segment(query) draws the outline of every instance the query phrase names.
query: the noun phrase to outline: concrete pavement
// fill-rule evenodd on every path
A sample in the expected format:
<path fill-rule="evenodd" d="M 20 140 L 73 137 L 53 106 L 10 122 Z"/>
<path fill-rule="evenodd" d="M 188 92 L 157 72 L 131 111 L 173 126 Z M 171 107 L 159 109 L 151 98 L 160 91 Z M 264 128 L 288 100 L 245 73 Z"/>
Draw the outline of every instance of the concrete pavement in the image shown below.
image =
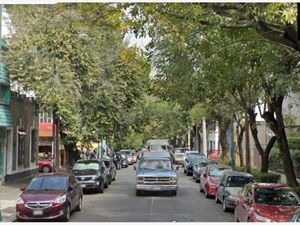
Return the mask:
<path fill-rule="evenodd" d="M 21 193 L 19 188 L 27 186 L 32 178 L 33 177 L 29 177 L 14 183 L 4 185 L 0 185 L 0 208 L 2 216 L 2 222 L 11 222 L 15 220 L 15 211 L 16 201 Z"/>

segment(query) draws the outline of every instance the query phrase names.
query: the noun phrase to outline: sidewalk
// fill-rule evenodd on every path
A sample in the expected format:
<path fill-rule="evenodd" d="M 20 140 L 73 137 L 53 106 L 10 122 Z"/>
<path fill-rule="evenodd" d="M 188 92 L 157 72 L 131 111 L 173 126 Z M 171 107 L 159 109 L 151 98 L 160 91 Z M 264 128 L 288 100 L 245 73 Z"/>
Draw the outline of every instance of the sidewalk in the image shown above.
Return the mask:
<path fill-rule="evenodd" d="M 13 222 L 15 219 L 15 210 L 16 202 L 21 192 L 19 188 L 27 186 L 32 178 L 33 177 L 28 177 L 24 179 L 16 182 L 15 183 L 0 185 L 0 208 L 2 216 L 2 222 Z"/>

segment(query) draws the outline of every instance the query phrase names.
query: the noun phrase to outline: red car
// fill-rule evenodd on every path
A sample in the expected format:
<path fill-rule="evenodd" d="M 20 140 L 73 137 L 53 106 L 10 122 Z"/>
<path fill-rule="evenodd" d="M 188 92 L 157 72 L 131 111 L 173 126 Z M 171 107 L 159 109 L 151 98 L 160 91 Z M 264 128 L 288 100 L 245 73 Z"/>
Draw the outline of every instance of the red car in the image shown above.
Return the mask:
<path fill-rule="evenodd" d="M 52 169 L 53 171 L 53 167 L 52 160 L 43 160 L 39 159 L 38 163 L 39 171 L 40 172 L 46 173 L 53 172 Z"/>
<path fill-rule="evenodd" d="M 58 220 L 69 221 L 71 213 L 74 210 L 80 211 L 82 207 L 82 200 L 83 196 L 81 186 L 73 175 L 57 174 L 52 174 L 50 175 L 43 175 L 33 179 L 27 189 L 23 188 L 20 190 L 23 191 L 17 201 L 16 208 L 16 215 L 17 221 L 41 221 Z"/>
<path fill-rule="evenodd" d="M 299 196 L 286 185 L 278 184 L 254 183 L 249 183 L 244 186 L 241 192 L 239 192 L 237 199 L 235 203 L 235 208 L 234 215 L 235 221 L 246 222 L 289 222 L 293 217 L 296 210 L 300 208 L 300 201 Z"/>
<path fill-rule="evenodd" d="M 218 183 L 220 178 L 226 170 L 227 171 L 231 171 L 231 168 L 227 166 L 223 166 L 214 164 L 211 164 L 207 166 L 205 171 L 204 172 L 200 177 L 200 192 L 204 192 L 206 198 L 210 197 L 214 197 L 216 194 L 216 186 Z"/>

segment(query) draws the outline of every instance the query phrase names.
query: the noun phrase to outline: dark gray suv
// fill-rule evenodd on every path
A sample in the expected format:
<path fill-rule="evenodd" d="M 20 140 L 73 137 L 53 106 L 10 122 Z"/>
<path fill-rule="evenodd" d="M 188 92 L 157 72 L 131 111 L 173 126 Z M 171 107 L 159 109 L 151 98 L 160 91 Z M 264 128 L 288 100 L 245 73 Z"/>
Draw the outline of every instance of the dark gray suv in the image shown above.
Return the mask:
<path fill-rule="evenodd" d="M 100 193 L 103 193 L 104 189 L 108 186 L 108 182 L 106 173 L 106 169 L 105 165 L 103 161 L 102 162 L 98 160 L 80 160 L 76 162 L 76 163 L 73 167 L 73 173 L 76 178 L 80 183 L 83 190 L 87 190 L 91 189 L 95 190 Z"/>

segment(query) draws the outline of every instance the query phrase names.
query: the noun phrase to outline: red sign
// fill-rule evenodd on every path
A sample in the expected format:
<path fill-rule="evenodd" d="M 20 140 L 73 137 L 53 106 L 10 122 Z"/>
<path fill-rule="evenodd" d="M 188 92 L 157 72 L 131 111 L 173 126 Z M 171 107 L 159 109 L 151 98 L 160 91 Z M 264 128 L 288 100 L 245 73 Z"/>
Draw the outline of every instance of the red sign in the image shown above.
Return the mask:
<path fill-rule="evenodd" d="M 42 137 L 51 137 L 52 135 L 52 130 L 53 124 L 51 123 L 40 123 L 39 126 L 39 136 Z"/>

